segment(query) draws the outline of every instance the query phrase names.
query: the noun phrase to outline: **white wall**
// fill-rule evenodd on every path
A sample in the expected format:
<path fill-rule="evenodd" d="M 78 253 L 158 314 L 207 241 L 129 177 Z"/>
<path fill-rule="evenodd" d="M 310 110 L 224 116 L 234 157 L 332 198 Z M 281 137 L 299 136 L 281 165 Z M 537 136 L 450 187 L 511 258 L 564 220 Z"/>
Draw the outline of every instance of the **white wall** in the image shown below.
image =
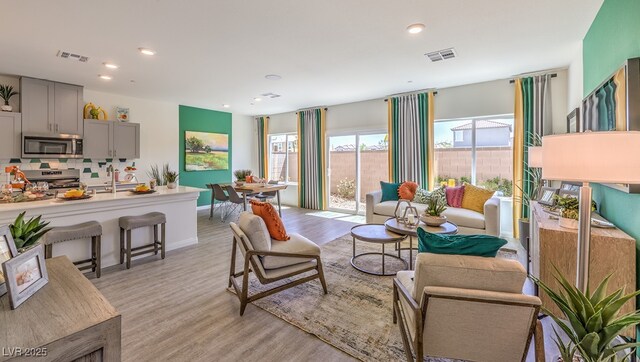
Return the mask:
<path fill-rule="evenodd" d="M 579 107 L 583 98 L 583 67 L 582 44 L 580 42 L 580 46 L 571 63 L 568 70 L 568 108 L 567 113 L 569 113 L 574 109 Z"/>
<path fill-rule="evenodd" d="M 136 174 L 141 181 L 147 181 L 146 173 L 150 165 L 168 163 L 172 169 L 178 170 L 178 145 L 179 139 L 178 104 L 124 96 L 85 89 L 84 94 L 84 103 L 91 102 L 107 111 L 110 119 L 115 119 L 115 106 L 130 108 L 130 122 L 140 123 L 141 144 L 140 149 L 140 159 L 136 160 L 136 166 L 141 171 Z"/>
<path fill-rule="evenodd" d="M 232 131 L 233 135 L 232 140 L 232 162 L 231 164 L 232 170 L 243 169 L 250 169 L 255 170 L 258 166 L 258 149 L 256 140 L 257 132 L 253 117 L 240 115 L 232 114 Z"/>

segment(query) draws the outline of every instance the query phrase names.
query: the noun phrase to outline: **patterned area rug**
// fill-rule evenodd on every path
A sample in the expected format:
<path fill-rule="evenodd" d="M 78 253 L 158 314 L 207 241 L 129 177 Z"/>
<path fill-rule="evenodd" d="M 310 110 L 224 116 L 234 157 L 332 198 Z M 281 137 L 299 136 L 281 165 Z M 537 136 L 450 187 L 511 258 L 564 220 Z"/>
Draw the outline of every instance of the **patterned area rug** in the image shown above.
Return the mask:
<path fill-rule="evenodd" d="M 329 344 L 362 361 L 397 361 L 406 360 L 399 328 L 392 320 L 392 276 L 374 276 L 357 271 L 349 264 L 352 253 L 352 239 L 348 234 L 329 243 L 322 247 L 322 256 L 325 275 L 329 293 L 324 295 L 319 281 L 315 280 L 253 302 L 254 305 L 319 338 Z M 360 265 L 364 264 L 374 270 L 380 265 L 380 257 L 370 256 L 359 260 Z M 379 251 L 379 249 L 366 243 L 358 242 L 356 252 Z M 252 276 L 250 294 L 267 289 Z M 515 259 L 515 254 L 509 251 L 501 251 L 499 256 Z M 426 358 L 430 362 L 447 362 L 452 360 L 439 358 Z M 402 256 L 408 259 L 407 251 L 403 251 Z M 393 253 L 393 249 L 386 252 Z M 387 266 L 394 266 L 391 262 Z"/>

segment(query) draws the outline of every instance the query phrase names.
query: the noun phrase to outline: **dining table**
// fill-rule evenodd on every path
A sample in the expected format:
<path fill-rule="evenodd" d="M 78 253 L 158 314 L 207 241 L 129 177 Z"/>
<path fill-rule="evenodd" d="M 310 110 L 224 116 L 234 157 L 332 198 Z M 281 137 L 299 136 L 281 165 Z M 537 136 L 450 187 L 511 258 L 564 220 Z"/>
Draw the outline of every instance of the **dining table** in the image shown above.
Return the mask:
<path fill-rule="evenodd" d="M 276 192 L 276 196 L 279 214 L 282 218 L 280 191 L 287 188 L 287 184 L 249 183 L 245 183 L 241 185 L 233 184 L 234 190 L 239 193 L 243 194 L 243 210 L 246 211 L 247 209 L 247 200 L 248 196 L 255 194 L 267 192 Z"/>

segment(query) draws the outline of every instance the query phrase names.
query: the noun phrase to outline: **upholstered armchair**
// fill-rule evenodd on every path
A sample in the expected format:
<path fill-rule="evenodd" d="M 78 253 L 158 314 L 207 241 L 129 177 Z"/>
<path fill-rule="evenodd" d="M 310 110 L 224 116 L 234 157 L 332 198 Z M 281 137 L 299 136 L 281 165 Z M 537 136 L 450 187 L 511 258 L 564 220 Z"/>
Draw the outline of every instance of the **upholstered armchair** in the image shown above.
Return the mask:
<path fill-rule="evenodd" d="M 233 240 L 229 281 L 229 287 L 233 286 L 241 304 L 240 315 L 244 314 L 247 303 L 315 279 L 319 279 L 325 294 L 328 292 L 323 272 L 319 246 L 301 235 L 294 233 L 289 233 L 290 239 L 286 241 L 272 240 L 264 222 L 260 217 L 248 212 L 243 212 L 239 215 L 238 224 L 231 222 L 230 226 L 233 234 Z M 249 295 L 249 274 L 252 270 L 261 284 L 266 284 L 303 274 L 311 274 L 293 280 L 277 287 L 251 295 Z M 244 265 L 242 271 L 236 273 L 236 256 L 238 248 L 244 256 Z M 238 285 L 236 278 L 242 277 L 242 285 Z"/>
<path fill-rule="evenodd" d="M 424 356 L 480 361 L 525 361 L 531 340 L 535 336 L 535 349 L 536 361 L 544 361 L 544 351 L 541 325 L 537 318 L 541 302 L 538 297 L 522 294 L 522 288 L 527 275 L 521 264 L 513 260 L 497 258 L 420 253 L 417 257 L 414 271 L 400 271 L 394 281 L 393 302 L 393 321 L 399 325 L 408 361 L 422 361 Z"/>

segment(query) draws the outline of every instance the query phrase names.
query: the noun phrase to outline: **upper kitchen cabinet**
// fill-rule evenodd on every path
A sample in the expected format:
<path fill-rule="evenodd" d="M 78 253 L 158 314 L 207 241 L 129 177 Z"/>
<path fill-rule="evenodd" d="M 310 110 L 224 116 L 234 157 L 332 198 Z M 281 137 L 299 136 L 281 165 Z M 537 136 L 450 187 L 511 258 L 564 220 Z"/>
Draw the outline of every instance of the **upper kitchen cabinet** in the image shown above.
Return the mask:
<path fill-rule="evenodd" d="M 98 159 L 111 158 L 136 159 L 140 157 L 140 124 L 114 121 L 90 120 L 85 120 L 84 128 L 83 153 L 85 158 L 94 158 Z"/>
<path fill-rule="evenodd" d="M 0 132 L 0 159 L 19 158 L 21 157 L 21 114 L 13 112 L 0 112 L 0 128 L 3 132 Z"/>
<path fill-rule="evenodd" d="M 140 125 L 135 123 L 121 122 L 115 121 L 113 130 L 114 158 L 136 159 L 140 157 Z"/>
<path fill-rule="evenodd" d="M 83 135 L 83 119 L 82 115 L 83 87 L 79 86 L 32 78 L 22 77 L 20 81 L 21 95 L 22 127 L 22 133 L 38 133 L 42 134 L 53 133 L 59 133 Z"/>

